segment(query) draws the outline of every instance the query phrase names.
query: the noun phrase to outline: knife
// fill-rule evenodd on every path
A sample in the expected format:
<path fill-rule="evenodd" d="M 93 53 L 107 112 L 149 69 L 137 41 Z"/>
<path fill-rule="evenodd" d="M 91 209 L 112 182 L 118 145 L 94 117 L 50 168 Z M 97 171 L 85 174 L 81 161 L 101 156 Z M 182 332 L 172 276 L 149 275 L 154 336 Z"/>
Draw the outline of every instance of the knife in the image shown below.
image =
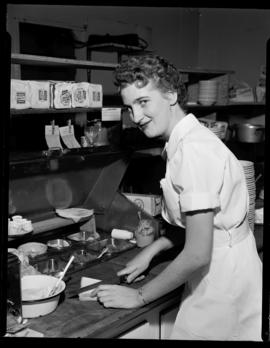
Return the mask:
<path fill-rule="evenodd" d="M 120 276 L 115 282 L 105 281 L 100 281 L 93 284 L 88 285 L 75 290 L 70 291 L 68 294 L 68 298 L 75 298 L 81 293 L 86 291 L 95 289 L 98 286 L 102 284 L 120 285 L 124 283 L 129 284 L 127 283 L 126 282 L 126 277 L 128 276 L 124 275 L 126 276 Z"/>
<path fill-rule="evenodd" d="M 126 280 L 128 275 L 121 275 L 116 282 L 104 281 L 100 281 L 93 284 L 88 285 L 75 290 L 73 290 L 69 292 L 67 297 L 70 298 L 74 298 L 78 297 L 79 294 L 86 291 L 95 289 L 98 286 L 104 284 L 119 285 L 124 284 L 129 285 L 133 283 L 127 283 Z M 135 282 L 139 281 L 145 278 L 145 274 L 144 274 L 139 277 L 138 278 Z"/>
<path fill-rule="evenodd" d="M 97 282 L 93 284 L 86 286 L 80 288 L 69 292 L 67 297 L 70 298 L 74 298 L 78 297 L 79 294 L 86 291 L 95 289 L 98 285 L 105 284 L 109 282 L 99 281 L 101 282 Z"/>

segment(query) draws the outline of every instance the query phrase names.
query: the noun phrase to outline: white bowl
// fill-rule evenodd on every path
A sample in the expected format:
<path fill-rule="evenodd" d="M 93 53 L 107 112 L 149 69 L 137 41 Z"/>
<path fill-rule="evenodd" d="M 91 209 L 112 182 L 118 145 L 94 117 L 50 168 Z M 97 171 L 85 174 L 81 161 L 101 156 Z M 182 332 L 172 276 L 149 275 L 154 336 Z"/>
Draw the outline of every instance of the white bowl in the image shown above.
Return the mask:
<path fill-rule="evenodd" d="M 22 252 L 24 255 L 33 257 L 46 253 L 47 249 L 47 245 L 37 242 L 29 242 L 24 244 L 23 244 L 18 247 L 18 251 Z"/>
<path fill-rule="evenodd" d="M 21 282 L 22 306 L 22 314 L 23 318 L 33 318 L 46 315 L 54 311 L 58 304 L 60 297 L 61 293 L 64 291 L 66 286 L 64 281 L 61 281 L 54 295 L 47 297 L 48 290 L 54 286 L 57 282 L 58 278 L 51 276 L 50 275 L 38 275 L 27 275 L 22 277 Z"/>

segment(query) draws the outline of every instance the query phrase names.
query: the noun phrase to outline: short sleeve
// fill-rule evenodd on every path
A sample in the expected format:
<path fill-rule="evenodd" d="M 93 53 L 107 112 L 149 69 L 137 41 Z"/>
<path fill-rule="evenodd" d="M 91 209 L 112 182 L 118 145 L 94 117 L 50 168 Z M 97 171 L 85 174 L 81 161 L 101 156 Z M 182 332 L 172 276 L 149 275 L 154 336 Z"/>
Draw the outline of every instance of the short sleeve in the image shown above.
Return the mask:
<path fill-rule="evenodd" d="M 216 151 L 215 146 L 216 142 L 201 145 L 199 142 L 192 141 L 183 145 L 176 156 L 179 156 L 179 170 L 175 171 L 173 181 L 179 188 L 179 202 L 182 212 L 192 211 L 206 209 L 214 209 L 220 207 L 220 194 L 222 186 L 225 163 L 225 159 L 220 156 L 220 152 Z"/>

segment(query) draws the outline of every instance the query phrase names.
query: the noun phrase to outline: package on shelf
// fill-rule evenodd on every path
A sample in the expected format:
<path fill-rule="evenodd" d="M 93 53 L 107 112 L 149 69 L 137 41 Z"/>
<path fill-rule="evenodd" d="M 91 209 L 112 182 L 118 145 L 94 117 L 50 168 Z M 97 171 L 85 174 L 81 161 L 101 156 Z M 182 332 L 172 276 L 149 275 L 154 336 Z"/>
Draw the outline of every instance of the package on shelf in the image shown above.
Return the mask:
<path fill-rule="evenodd" d="M 235 90 L 235 96 L 231 98 L 230 97 L 230 102 L 249 103 L 253 103 L 255 102 L 254 93 L 253 89 L 250 87 L 239 88 Z"/>
<path fill-rule="evenodd" d="M 71 108 L 72 106 L 72 85 L 75 81 L 54 81 L 50 80 L 50 89 L 51 103 L 51 107 L 56 109 Z"/>
<path fill-rule="evenodd" d="M 48 81 L 37 81 L 31 80 L 30 82 L 29 80 L 30 92 L 30 103 L 32 108 L 42 109 L 46 109 L 50 108 L 50 82 Z"/>
<path fill-rule="evenodd" d="M 105 107 L 107 108 L 102 108 L 102 112 L 101 117 L 102 121 L 120 121 L 121 119 L 121 108 L 115 107 Z"/>
<path fill-rule="evenodd" d="M 10 107 L 14 109 L 27 109 L 31 107 L 31 102 L 30 97 L 31 99 L 30 92 L 30 88 L 29 81 L 27 80 L 11 79 L 11 83 L 10 102 Z"/>
<path fill-rule="evenodd" d="M 218 121 L 205 117 L 201 117 L 197 120 L 199 120 L 199 122 L 208 128 L 212 128 L 216 126 L 217 122 Z"/>
<path fill-rule="evenodd" d="M 90 102 L 89 106 L 92 107 L 102 107 L 103 103 L 103 89 L 101 84 L 97 84 L 89 83 L 89 92 Z"/>
<path fill-rule="evenodd" d="M 229 88 L 231 76 L 231 73 L 228 73 L 214 78 L 218 83 L 218 87 L 217 100 L 216 104 L 220 105 L 224 105 L 228 104 L 229 100 Z"/>
<path fill-rule="evenodd" d="M 130 200 L 136 204 L 142 209 L 148 213 L 149 214 L 153 216 L 159 215 L 161 212 L 161 197 L 160 195 L 148 194 L 128 193 L 123 192 L 123 196 L 124 195 Z"/>
<path fill-rule="evenodd" d="M 89 91 L 90 85 L 88 82 L 78 82 L 72 84 L 72 90 L 71 88 L 72 94 L 72 107 L 76 108 L 77 107 L 89 107 L 90 105 L 90 89 Z"/>
<path fill-rule="evenodd" d="M 197 83 L 193 83 L 188 85 L 188 92 L 187 90 L 188 96 L 188 103 L 197 103 L 198 99 L 199 91 L 199 84 Z"/>

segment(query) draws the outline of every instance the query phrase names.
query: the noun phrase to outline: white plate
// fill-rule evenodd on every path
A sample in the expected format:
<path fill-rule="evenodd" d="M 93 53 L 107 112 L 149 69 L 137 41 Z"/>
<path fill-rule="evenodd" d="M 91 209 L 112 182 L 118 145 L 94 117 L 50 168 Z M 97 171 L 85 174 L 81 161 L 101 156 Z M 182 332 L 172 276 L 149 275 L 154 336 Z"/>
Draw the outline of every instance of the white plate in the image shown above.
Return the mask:
<path fill-rule="evenodd" d="M 32 231 L 23 233 L 15 234 L 8 234 L 8 237 L 11 238 L 19 238 L 24 237 L 28 235 L 30 235 L 34 232 Z"/>
<path fill-rule="evenodd" d="M 22 252 L 24 255 L 33 257 L 46 253 L 47 249 L 47 245 L 46 245 L 42 243 L 34 242 L 31 242 L 20 245 L 18 248 L 18 251 Z"/>

